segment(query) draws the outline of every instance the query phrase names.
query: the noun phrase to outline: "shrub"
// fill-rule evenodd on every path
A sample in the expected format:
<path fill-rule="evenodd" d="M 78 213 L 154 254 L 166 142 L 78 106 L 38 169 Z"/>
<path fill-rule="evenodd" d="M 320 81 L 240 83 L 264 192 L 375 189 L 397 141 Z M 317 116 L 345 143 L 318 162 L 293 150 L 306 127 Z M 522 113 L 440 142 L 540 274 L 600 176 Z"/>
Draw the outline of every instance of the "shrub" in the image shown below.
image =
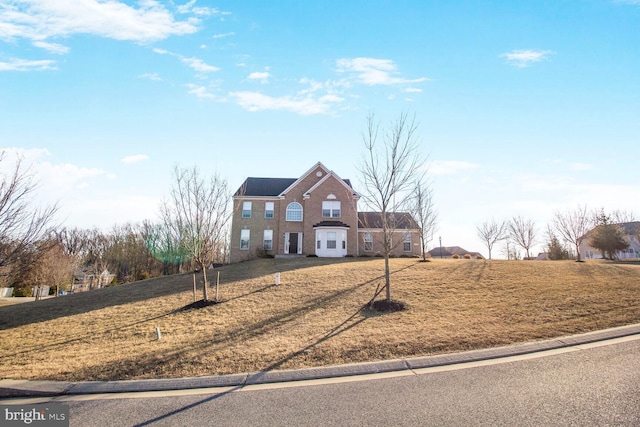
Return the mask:
<path fill-rule="evenodd" d="M 274 258 L 274 255 L 273 255 L 269 253 L 263 248 L 256 248 L 256 256 L 259 258 Z"/>
<path fill-rule="evenodd" d="M 459 255 L 455 254 L 452 256 L 452 259 L 459 259 Z"/>
<path fill-rule="evenodd" d="M 13 296 L 16 297 L 31 297 L 33 292 L 29 287 L 15 287 L 14 289 Z"/>
<path fill-rule="evenodd" d="M 464 257 L 464 259 L 471 259 L 471 255 L 469 254 L 465 254 Z"/>

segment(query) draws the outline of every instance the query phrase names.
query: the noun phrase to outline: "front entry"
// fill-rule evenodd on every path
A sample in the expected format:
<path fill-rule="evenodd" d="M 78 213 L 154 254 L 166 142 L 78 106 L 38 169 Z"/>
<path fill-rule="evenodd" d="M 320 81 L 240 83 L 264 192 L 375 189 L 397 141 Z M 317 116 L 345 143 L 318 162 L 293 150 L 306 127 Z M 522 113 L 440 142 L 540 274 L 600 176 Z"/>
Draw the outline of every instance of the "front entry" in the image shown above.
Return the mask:
<path fill-rule="evenodd" d="M 302 254 L 302 233 L 285 233 L 285 249 L 284 254 Z"/>

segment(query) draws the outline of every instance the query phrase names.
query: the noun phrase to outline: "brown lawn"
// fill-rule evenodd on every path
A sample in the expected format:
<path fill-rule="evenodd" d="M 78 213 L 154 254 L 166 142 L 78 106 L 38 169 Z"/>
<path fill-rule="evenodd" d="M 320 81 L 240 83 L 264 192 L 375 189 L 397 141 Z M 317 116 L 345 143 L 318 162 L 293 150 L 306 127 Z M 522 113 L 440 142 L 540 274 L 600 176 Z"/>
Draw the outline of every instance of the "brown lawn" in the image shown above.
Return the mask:
<path fill-rule="evenodd" d="M 262 260 L 221 267 L 220 303 L 200 309 L 183 309 L 193 301 L 191 274 L 156 279 L 47 300 L 0 307 L 0 378 L 64 380 L 105 380 L 193 376 L 284 369 L 426 355 L 518 343 L 640 322 L 640 265 L 597 262 L 548 262 L 443 260 L 421 263 L 414 259 L 392 259 L 392 297 L 408 304 L 408 311 L 379 315 L 363 308 L 381 281 L 382 259 L 304 259 Z M 281 286 L 274 286 L 274 272 L 281 272 Z M 156 340 L 155 327 L 161 328 L 162 340 Z"/>

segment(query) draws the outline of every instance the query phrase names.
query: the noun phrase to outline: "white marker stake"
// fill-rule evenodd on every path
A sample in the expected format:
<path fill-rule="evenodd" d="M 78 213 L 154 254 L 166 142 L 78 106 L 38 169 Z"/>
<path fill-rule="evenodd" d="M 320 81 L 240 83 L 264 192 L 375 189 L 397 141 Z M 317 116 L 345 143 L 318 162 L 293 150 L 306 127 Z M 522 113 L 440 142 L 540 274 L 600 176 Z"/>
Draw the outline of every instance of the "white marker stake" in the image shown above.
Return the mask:
<path fill-rule="evenodd" d="M 278 272 L 276 273 L 275 274 L 275 286 L 280 285 L 280 273 Z"/>
<path fill-rule="evenodd" d="M 160 340 L 161 338 L 161 332 L 159 327 L 157 327 L 155 328 L 157 339 Z"/>

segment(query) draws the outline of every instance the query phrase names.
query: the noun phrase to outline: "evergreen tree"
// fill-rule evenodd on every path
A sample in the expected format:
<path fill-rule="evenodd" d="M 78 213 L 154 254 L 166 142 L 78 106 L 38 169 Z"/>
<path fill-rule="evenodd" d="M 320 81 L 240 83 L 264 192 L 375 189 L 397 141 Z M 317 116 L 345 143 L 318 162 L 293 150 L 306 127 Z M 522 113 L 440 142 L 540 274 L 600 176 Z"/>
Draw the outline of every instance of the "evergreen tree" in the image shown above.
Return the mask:
<path fill-rule="evenodd" d="M 569 253 L 567 249 L 563 246 L 555 235 L 551 235 L 547 247 L 547 253 L 550 260 L 567 260 L 571 258 Z"/>
<path fill-rule="evenodd" d="M 630 242 L 625 233 L 624 229 L 620 225 L 611 223 L 610 217 L 603 212 L 596 216 L 599 224 L 591 234 L 589 245 L 592 247 L 601 251 L 603 258 L 607 258 L 612 260 L 616 258 L 616 252 L 619 251 L 628 249 Z"/>

